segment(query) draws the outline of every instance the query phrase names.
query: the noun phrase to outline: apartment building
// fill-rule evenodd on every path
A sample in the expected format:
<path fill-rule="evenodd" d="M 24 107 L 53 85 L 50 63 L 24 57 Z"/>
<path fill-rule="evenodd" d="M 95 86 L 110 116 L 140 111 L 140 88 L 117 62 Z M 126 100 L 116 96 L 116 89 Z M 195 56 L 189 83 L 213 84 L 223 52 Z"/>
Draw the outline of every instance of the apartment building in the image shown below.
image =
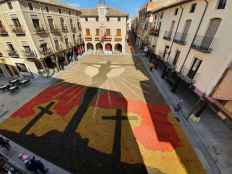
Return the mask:
<path fill-rule="evenodd" d="M 83 43 L 80 23 L 79 21 L 80 11 L 74 8 L 59 4 L 54 1 L 42 0 L 1 0 L 0 3 L 0 74 L 9 77 L 15 76 L 21 73 L 26 73 L 28 72 L 37 73 L 46 68 L 52 68 L 55 66 L 58 68 L 59 61 L 63 61 L 68 62 L 68 55 L 72 54 L 74 50 L 84 50 L 80 48 Z"/>
<path fill-rule="evenodd" d="M 205 98 L 209 102 L 213 103 L 223 110 L 223 113 L 232 118 L 232 112 L 225 108 L 226 103 L 230 102 L 232 93 L 220 93 L 228 96 L 217 98 L 212 95 L 222 88 L 217 87 L 222 80 L 230 78 L 224 78 L 225 73 L 230 66 L 232 61 L 231 51 L 232 47 L 230 40 L 229 34 L 232 28 L 232 24 L 230 20 L 232 16 L 232 1 L 226 0 L 172 0 L 168 1 L 152 1 L 156 3 L 155 8 L 151 11 L 146 13 L 145 24 L 142 31 L 134 29 L 137 34 L 137 39 L 145 45 L 149 46 L 150 51 L 156 61 L 162 68 L 162 77 L 166 79 L 171 84 L 172 91 L 176 91 L 181 84 L 182 83 L 187 84 L 198 96 Z M 144 36 L 145 31 L 150 39 L 148 44 Z M 231 88 L 227 82 L 227 86 L 223 85 L 223 89 L 227 88 L 227 92 Z M 137 21 L 137 27 L 141 22 Z"/>
<path fill-rule="evenodd" d="M 80 19 L 84 37 L 85 43 L 85 48 L 89 54 L 94 54 L 109 54 L 107 55 L 116 54 L 125 54 L 126 39 L 127 31 L 127 22 L 128 14 L 122 12 L 116 9 L 107 6 L 104 1 L 99 3 L 97 7 L 92 9 L 81 9 L 81 17 Z"/>

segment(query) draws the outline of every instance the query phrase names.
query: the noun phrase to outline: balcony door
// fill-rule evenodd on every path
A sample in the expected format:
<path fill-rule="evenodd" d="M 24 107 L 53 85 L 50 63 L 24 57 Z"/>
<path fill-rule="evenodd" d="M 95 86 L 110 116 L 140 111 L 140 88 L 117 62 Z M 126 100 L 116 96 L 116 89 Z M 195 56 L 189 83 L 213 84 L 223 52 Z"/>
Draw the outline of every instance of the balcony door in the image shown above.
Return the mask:
<path fill-rule="evenodd" d="M 18 19 L 19 18 L 14 18 L 13 20 L 12 18 L 13 24 L 15 27 L 21 27 L 21 25 Z"/>
<path fill-rule="evenodd" d="M 175 26 L 175 21 L 172 21 L 172 23 L 170 27 L 169 34 L 168 32 L 169 37 L 171 37 Z"/>
<path fill-rule="evenodd" d="M 200 67 L 200 66 L 202 62 L 203 61 L 197 58 L 195 58 L 193 62 L 190 70 L 189 71 L 187 76 L 191 79 L 193 79 L 197 72 Z"/>
<path fill-rule="evenodd" d="M 185 26 L 182 34 L 184 34 L 182 36 L 182 40 L 185 41 L 190 28 L 192 21 L 193 20 L 186 20 Z"/>
<path fill-rule="evenodd" d="M 201 44 L 203 48 L 209 48 L 213 41 L 216 34 L 221 23 L 221 19 L 219 18 L 213 18 L 215 19 L 211 19 L 208 28 L 204 37 Z"/>
<path fill-rule="evenodd" d="M 39 19 L 32 19 L 33 25 L 35 29 L 39 29 L 40 27 Z"/>
<path fill-rule="evenodd" d="M 173 64 L 175 67 L 177 63 L 180 55 L 180 51 L 178 50 L 177 49 L 174 60 L 173 59 Z"/>
<path fill-rule="evenodd" d="M 50 16 L 48 19 L 48 23 L 51 30 L 55 29 L 54 28 L 54 25 L 53 20 Z"/>

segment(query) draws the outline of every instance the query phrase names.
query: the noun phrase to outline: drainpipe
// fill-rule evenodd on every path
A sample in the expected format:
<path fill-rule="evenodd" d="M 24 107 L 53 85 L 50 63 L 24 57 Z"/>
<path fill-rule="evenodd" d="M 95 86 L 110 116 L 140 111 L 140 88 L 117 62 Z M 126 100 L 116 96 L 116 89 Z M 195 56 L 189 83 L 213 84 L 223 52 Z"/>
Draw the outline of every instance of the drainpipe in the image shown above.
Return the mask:
<path fill-rule="evenodd" d="M 41 3 L 39 1 L 40 10 L 43 17 L 44 23 L 47 29 L 49 29 L 49 26 L 47 26 L 45 18 L 44 13 L 42 9 Z M 50 38 L 52 48 L 54 52 L 54 54 L 56 50 L 54 44 L 53 46 L 53 41 L 51 37 L 51 33 L 49 33 L 49 40 Z M 57 57 L 55 54 L 55 59 L 58 72 L 60 70 L 59 67 L 59 65 L 57 61 Z M 45 62 L 43 59 L 44 63 L 45 63 Z"/>
<path fill-rule="evenodd" d="M 178 22 L 174 35 L 174 39 L 175 37 L 177 32 L 179 28 L 180 22 L 182 18 L 183 14 L 183 10 L 184 10 L 182 6 L 181 7 L 181 14 L 178 20 Z M 168 53 L 167 62 L 169 61 L 170 56 L 174 41 L 174 40 L 173 38 L 170 46 L 170 49 Z M 165 78 L 168 72 L 167 69 L 166 65 L 162 73 L 162 78 Z M 164 60 L 165 62 L 165 58 L 164 56 Z"/>
<path fill-rule="evenodd" d="M 204 0 L 206 4 L 205 7 L 203 14 L 200 20 L 200 22 L 197 29 L 193 39 L 190 45 L 189 49 L 182 65 L 179 72 L 181 73 L 187 60 L 189 55 L 192 48 L 193 43 L 194 43 L 197 36 L 202 23 L 205 16 L 206 12 L 208 8 L 208 0 Z"/>
<path fill-rule="evenodd" d="M 167 59 L 167 63 L 169 60 L 172 49 L 174 41 L 174 39 L 176 35 L 179 28 L 180 22 L 182 18 L 183 14 L 183 10 L 184 10 L 182 6 L 181 7 L 181 14 L 179 18 L 177 26 L 175 31 L 174 36 L 171 43 L 170 48 Z"/>

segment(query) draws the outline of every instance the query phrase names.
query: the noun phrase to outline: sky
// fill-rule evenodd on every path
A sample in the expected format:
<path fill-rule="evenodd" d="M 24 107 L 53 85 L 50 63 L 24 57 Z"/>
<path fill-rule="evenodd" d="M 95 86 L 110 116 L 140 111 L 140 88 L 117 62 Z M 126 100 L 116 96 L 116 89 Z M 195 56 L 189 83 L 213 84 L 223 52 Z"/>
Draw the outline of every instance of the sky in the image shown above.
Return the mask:
<path fill-rule="evenodd" d="M 112 7 L 117 8 L 123 11 L 124 12 L 128 13 L 130 16 L 131 17 L 135 16 L 142 5 L 143 5 L 149 0 L 106 0 L 106 4 Z M 62 0 L 69 5 L 82 8 L 94 8 L 98 2 L 98 0 Z"/>

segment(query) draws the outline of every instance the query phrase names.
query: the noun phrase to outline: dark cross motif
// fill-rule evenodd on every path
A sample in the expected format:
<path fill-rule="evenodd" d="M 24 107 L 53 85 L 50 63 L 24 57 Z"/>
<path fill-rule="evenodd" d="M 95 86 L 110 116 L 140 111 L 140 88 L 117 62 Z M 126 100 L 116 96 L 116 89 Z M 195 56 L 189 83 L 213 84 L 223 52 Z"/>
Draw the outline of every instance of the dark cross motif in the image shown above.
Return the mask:
<path fill-rule="evenodd" d="M 114 137 L 114 142 L 113 146 L 112 155 L 116 164 L 120 164 L 121 154 L 121 137 L 122 125 L 122 121 L 137 120 L 137 117 L 133 116 L 127 117 L 129 116 L 122 116 L 122 110 L 118 109 L 116 112 L 116 116 L 103 116 L 102 119 L 105 120 L 111 120 L 116 121 Z"/>
<path fill-rule="evenodd" d="M 35 124 L 36 122 L 42 118 L 45 114 L 52 115 L 53 113 L 54 112 L 50 111 L 51 107 L 56 103 L 54 102 L 50 102 L 46 107 L 40 106 L 38 106 L 38 108 L 40 111 L 26 126 L 22 129 L 20 133 L 22 134 L 26 134 Z"/>

